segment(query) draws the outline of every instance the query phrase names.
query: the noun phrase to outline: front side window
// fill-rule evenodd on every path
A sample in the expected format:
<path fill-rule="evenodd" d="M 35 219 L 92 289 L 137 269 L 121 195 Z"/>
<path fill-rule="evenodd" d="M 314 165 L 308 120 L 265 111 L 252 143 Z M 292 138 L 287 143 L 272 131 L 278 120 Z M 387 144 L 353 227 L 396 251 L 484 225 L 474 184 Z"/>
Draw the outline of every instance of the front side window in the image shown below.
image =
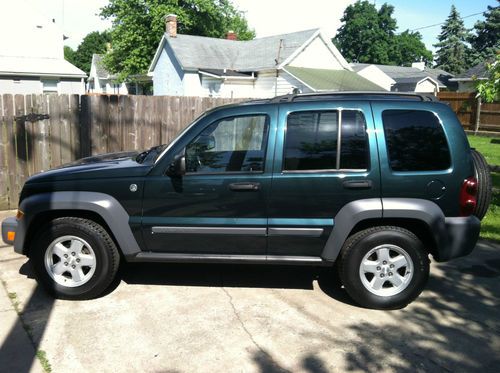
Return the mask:
<path fill-rule="evenodd" d="M 436 115 L 432 112 L 420 110 L 387 110 L 382 113 L 383 124 L 389 160 L 389 164 L 392 170 L 397 171 L 435 171 L 448 169 L 451 165 L 451 161 L 449 149 L 443 129 Z"/>
<path fill-rule="evenodd" d="M 369 160 L 368 143 L 365 120 L 362 112 L 354 110 L 343 110 L 341 111 L 312 111 L 291 113 L 288 117 L 284 153 L 284 171 L 329 170 L 343 169 L 358 170 L 367 169 Z M 338 143 L 340 127 L 340 143 Z"/>
<path fill-rule="evenodd" d="M 268 135 L 269 120 L 266 114 L 225 118 L 210 125 L 186 147 L 186 172 L 191 173 L 249 172 L 263 172 Z"/>

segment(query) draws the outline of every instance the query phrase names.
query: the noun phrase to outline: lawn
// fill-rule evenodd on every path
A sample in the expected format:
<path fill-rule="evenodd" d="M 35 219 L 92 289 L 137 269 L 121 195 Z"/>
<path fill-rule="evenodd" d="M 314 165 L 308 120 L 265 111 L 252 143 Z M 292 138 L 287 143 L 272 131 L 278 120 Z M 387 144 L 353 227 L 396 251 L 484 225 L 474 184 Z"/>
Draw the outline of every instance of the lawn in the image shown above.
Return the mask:
<path fill-rule="evenodd" d="M 482 222 L 481 237 L 500 241 L 500 172 L 492 172 L 493 188 L 493 197 L 487 214 Z M 493 138 L 474 136 L 468 136 L 470 145 L 480 151 L 486 159 L 489 164 L 494 165 L 500 165 L 500 138 Z"/>

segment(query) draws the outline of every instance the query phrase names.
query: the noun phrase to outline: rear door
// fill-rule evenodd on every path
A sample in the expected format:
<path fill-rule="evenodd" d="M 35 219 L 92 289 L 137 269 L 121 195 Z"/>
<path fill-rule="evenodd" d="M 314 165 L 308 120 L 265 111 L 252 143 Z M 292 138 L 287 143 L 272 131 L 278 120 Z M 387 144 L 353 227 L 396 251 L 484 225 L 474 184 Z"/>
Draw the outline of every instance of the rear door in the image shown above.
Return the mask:
<path fill-rule="evenodd" d="M 324 103 L 306 102 L 280 105 L 279 114 L 271 193 L 269 203 L 268 238 L 268 255 L 313 256 L 320 256 L 334 225 L 334 217 L 344 205 L 357 199 L 380 197 L 380 185 L 379 166 L 373 120 L 369 103 L 344 101 Z"/>

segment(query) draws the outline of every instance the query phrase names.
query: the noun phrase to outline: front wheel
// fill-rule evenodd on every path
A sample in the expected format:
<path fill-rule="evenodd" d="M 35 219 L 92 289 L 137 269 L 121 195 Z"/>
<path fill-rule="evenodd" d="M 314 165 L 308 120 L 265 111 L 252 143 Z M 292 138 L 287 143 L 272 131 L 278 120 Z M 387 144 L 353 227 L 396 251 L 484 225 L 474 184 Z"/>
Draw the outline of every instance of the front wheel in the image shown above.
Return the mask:
<path fill-rule="evenodd" d="M 345 243 L 340 256 L 338 266 L 341 280 L 347 292 L 356 302 L 365 307 L 377 309 L 396 309 L 404 307 L 416 298 L 424 288 L 429 276 L 429 260 L 422 243 L 413 233 L 403 228 L 390 226 L 381 226 L 367 229 L 359 232 L 350 237 Z"/>
<path fill-rule="evenodd" d="M 116 274 L 119 263 L 119 254 L 115 244 L 105 229 L 91 220 L 71 217 L 62 217 L 54 220 L 40 230 L 34 239 L 30 250 L 30 254 L 37 279 L 49 293 L 58 298 L 67 299 L 89 299 L 99 296 L 111 283 Z"/>

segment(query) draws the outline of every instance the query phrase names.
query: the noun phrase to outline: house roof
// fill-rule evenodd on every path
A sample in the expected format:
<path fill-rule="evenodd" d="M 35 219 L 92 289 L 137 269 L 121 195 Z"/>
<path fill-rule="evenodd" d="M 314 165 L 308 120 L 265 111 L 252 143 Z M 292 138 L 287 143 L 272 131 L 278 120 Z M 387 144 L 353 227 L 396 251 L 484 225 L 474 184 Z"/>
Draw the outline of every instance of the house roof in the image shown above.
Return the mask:
<path fill-rule="evenodd" d="M 486 64 L 486 61 L 483 62 L 478 64 L 472 67 L 463 73 L 460 74 L 451 79 L 453 81 L 471 81 L 477 79 L 481 80 L 482 79 L 487 79 L 488 77 L 488 72 Z"/>
<path fill-rule="evenodd" d="M 0 75 L 25 76 L 42 76 L 65 77 L 85 78 L 87 74 L 67 61 L 61 58 L 26 57 L 4 56 L 0 56 Z"/>
<path fill-rule="evenodd" d="M 430 80 L 433 84 L 438 85 L 438 82 L 430 77 L 431 76 L 426 76 L 424 77 L 414 77 L 398 78 L 396 82 L 397 83 L 392 86 L 391 87 L 391 91 L 400 92 L 414 92 L 418 84 L 426 80 Z"/>
<path fill-rule="evenodd" d="M 116 75 L 110 74 L 108 70 L 105 67 L 102 60 L 104 56 L 105 55 L 97 54 L 93 54 L 92 57 L 92 65 L 95 66 L 95 72 L 98 78 L 101 79 L 112 79 L 116 77 Z"/>
<path fill-rule="evenodd" d="M 165 43 L 169 44 L 175 56 L 183 69 L 188 70 L 225 69 L 241 71 L 257 71 L 277 68 L 301 50 L 321 32 L 318 28 L 302 31 L 254 39 L 247 41 L 231 40 L 189 35 L 177 34 L 177 37 L 169 37 L 165 33 L 148 71 L 152 72 Z M 346 62 L 344 67 L 349 68 Z"/>
<path fill-rule="evenodd" d="M 411 78 L 420 80 L 429 77 L 438 83 L 440 88 L 445 88 L 449 85 L 448 83 L 449 79 L 453 77 L 453 75 L 443 70 L 430 68 L 427 67 L 423 70 L 413 67 L 396 66 L 388 65 L 374 64 L 354 63 L 350 65 L 354 71 L 358 72 L 371 65 L 373 65 L 377 67 L 387 75 L 398 83 L 401 82 L 401 84 L 408 83 L 405 79 Z"/>
<path fill-rule="evenodd" d="M 289 66 L 285 66 L 284 70 L 315 91 L 385 91 L 383 88 L 366 79 L 355 72 L 346 70 L 315 69 Z"/>

